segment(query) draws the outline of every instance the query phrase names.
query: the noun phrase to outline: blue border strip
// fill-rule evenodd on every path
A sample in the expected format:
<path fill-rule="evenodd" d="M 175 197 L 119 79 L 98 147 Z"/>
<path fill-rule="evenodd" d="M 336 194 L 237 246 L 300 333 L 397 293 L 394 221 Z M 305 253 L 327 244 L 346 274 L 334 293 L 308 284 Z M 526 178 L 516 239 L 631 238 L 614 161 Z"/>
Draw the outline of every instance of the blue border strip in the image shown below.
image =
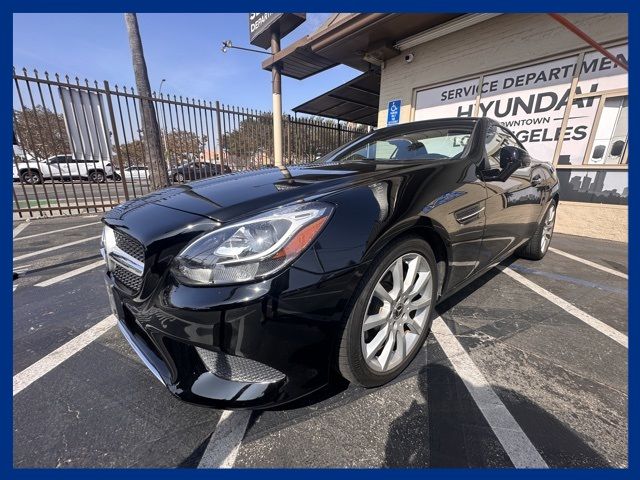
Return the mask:
<path fill-rule="evenodd" d="M 325 479 L 327 475 L 366 479 L 386 477 L 390 475 L 424 479 L 426 474 L 431 478 L 470 476 L 489 478 L 533 477 L 540 475 L 541 471 L 483 470 L 354 470 L 268 470 L 198 471 L 146 469 L 142 470 L 117 469 L 113 470 L 95 469 L 55 470 L 13 469 L 12 408 L 12 323 L 12 292 L 9 271 L 6 267 L 2 280 L 3 336 L 1 353 L 4 384 L 2 399 L 3 404 L 1 470 L 4 478 L 36 478 L 45 477 L 65 479 L 72 478 L 105 478 L 117 475 L 121 478 L 136 477 L 170 478 L 178 475 L 205 478 L 235 478 L 259 475 L 268 477 L 289 478 Z M 8 159 L 12 157 L 11 142 L 12 133 L 11 112 L 12 12 L 120 12 L 125 11 L 148 12 L 237 12 L 265 8 L 264 2 L 238 0 L 226 3 L 186 0 L 180 2 L 156 1 L 132 1 L 90 2 L 74 0 L 51 1 L 39 0 L 24 2 L 10 0 L 2 5 L 4 10 L 0 23 L 0 47 L 5 73 L 4 81 L 6 86 L 1 92 L 2 112 L 0 122 L 2 145 Z M 271 11 L 363 11 L 367 12 L 404 11 L 416 12 L 427 8 L 432 12 L 470 11 L 499 12 L 598 12 L 605 8 L 611 12 L 626 12 L 630 14 L 630 49 L 633 50 L 640 35 L 638 3 L 615 0 L 604 2 L 576 2 L 540 0 L 534 3 L 506 1 L 476 2 L 466 1 L 450 1 L 402 3 L 375 0 L 346 2 L 329 0 L 307 2 L 271 1 L 267 5 Z M 638 478 L 637 413 L 638 370 L 635 365 L 638 343 L 636 320 L 640 319 L 638 288 L 635 275 L 638 270 L 639 255 L 632 246 L 638 245 L 637 229 L 639 201 L 635 193 L 640 186 L 639 178 L 635 173 L 635 159 L 631 158 L 629 169 L 630 194 L 629 199 L 629 274 L 630 278 L 629 327 L 630 348 L 629 405 L 629 470 L 553 470 L 544 472 L 545 477 L 614 478 Z M 12 208 L 11 189 L 1 189 L 7 227 L 2 236 L 2 251 L 11 252 Z M 635 96 L 638 75 L 632 67 L 630 74 L 630 138 L 635 139 L 638 132 Z M 9 160 L 5 164 L 6 174 L 1 177 L 8 184 L 11 177 Z M 7 267 L 12 261 L 8 254 L 3 261 Z M 632 66 L 635 57 L 630 53 Z"/>

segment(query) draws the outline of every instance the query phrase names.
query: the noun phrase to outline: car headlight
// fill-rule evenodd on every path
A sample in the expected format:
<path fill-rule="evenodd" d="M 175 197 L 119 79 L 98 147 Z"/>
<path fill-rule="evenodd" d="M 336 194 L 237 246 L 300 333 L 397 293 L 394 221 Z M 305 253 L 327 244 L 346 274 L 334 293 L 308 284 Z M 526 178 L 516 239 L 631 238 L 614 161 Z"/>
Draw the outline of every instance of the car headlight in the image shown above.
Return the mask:
<path fill-rule="evenodd" d="M 109 258 L 109 253 L 111 253 L 116 245 L 115 233 L 113 229 L 106 225 L 103 228 L 101 243 L 101 253 L 108 266 Z"/>
<path fill-rule="evenodd" d="M 179 281 L 191 285 L 232 284 L 260 279 L 279 271 L 292 262 L 311 244 L 328 220 L 333 210 L 331 205 L 320 202 L 309 202 L 277 208 L 262 214 L 208 233 L 196 239 L 181 251 L 175 259 L 172 268 L 174 274 Z"/>

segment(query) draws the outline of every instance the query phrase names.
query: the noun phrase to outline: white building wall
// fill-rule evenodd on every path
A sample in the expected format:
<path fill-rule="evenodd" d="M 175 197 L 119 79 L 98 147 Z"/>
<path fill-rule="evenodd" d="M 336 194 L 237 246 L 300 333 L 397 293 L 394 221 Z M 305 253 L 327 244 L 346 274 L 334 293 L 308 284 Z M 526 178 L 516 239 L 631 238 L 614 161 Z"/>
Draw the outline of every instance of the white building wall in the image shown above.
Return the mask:
<path fill-rule="evenodd" d="M 414 54 L 414 61 L 407 65 L 402 54 L 386 62 L 382 72 L 378 126 L 386 126 L 388 101 L 397 99 L 402 101 L 400 122 L 410 121 L 414 91 L 419 88 L 442 83 L 450 83 L 454 80 L 495 70 L 505 69 L 560 54 L 589 49 L 589 46 L 546 14 L 505 14 L 413 48 L 407 51 Z M 597 41 L 605 44 L 626 39 L 628 35 L 627 14 L 594 14 L 565 14 L 567 18 Z"/>

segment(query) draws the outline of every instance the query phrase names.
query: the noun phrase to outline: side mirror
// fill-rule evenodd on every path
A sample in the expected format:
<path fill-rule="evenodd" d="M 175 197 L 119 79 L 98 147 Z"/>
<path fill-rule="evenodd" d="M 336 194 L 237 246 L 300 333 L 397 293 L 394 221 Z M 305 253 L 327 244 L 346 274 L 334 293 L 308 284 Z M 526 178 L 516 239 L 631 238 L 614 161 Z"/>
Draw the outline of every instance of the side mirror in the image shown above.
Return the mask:
<path fill-rule="evenodd" d="M 500 151 L 500 163 L 501 169 L 509 168 L 516 164 L 518 169 L 519 168 L 530 165 L 530 160 L 528 155 L 526 151 L 518 147 L 512 146 L 503 146 Z"/>
<path fill-rule="evenodd" d="M 511 146 L 503 146 L 500 151 L 500 163 L 501 171 L 496 177 L 497 180 L 505 181 L 510 176 L 518 169 L 529 166 L 531 162 L 530 158 L 527 152 L 519 147 Z"/>

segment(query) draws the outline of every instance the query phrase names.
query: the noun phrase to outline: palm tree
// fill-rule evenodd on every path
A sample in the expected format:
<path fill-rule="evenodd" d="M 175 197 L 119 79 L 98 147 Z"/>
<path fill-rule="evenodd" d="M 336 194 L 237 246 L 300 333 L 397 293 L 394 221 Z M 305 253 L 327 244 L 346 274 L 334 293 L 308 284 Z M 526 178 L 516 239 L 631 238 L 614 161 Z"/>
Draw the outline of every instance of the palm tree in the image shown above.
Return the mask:
<path fill-rule="evenodd" d="M 128 33 L 137 91 L 141 98 L 140 105 L 144 138 L 149 156 L 149 166 L 152 173 L 151 177 L 154 188 L 160 188 L 169 185 L 168 173 L 163 158 L 161 136 L 151 95 L 151 91 L 136 13 L 124 13 Z"/>

